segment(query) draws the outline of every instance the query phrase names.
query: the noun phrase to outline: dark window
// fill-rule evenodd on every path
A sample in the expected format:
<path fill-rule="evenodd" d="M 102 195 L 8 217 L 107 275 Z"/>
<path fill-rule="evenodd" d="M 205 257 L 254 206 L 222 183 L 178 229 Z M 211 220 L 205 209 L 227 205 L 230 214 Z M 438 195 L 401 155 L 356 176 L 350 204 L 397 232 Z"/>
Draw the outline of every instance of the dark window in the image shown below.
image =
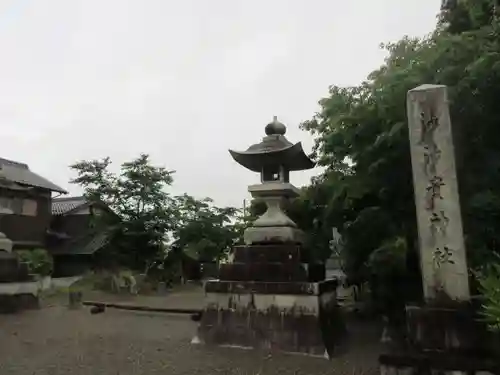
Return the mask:
<path fill-rule="evenodd" d="M 0 207 L 3 214 L 22 214 L 23 202 L 23 200 L 18 198 L 13 198 L 1 197 L 0 200 Z"/>
<path fill-rule="evenodd" d="M 12 198 L 6 197 L 0 197 L 0 213 L 7 214 L 11 214 L 31 216 L 36 216 L 37 212 L 37 201 L 30 199 Z"/>

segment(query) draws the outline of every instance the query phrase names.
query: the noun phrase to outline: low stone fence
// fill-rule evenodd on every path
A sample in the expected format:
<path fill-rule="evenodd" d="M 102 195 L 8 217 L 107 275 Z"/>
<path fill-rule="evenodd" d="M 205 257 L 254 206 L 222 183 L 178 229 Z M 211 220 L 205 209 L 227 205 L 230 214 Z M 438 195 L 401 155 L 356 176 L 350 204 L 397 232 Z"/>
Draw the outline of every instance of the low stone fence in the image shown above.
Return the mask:
<path fill-rule="evenodd" d="M 27 282 L 20 282 L 0 283 L 0 295 L 30 294 L 37 295 L 42 291 L 48 290 L 52 288 L 63 288 L 68 287 L 81 278 L 80 276 L 73 277 L 57 278 L 53 278 L 49 276 L 42 278 L 38 280 Z"/>
<path fill-rule="evenodd" d="M 27 309 L 35 309 L 39 308 L 39 301 L 40 293 L 55 288 L 65 288 L 70 286 L 82 277 L 53 278 L 49 277 L 44 277 L 38 280 L 26 282 L 18 282 L 0 283 L 0 313 L 13 313 Z"/>

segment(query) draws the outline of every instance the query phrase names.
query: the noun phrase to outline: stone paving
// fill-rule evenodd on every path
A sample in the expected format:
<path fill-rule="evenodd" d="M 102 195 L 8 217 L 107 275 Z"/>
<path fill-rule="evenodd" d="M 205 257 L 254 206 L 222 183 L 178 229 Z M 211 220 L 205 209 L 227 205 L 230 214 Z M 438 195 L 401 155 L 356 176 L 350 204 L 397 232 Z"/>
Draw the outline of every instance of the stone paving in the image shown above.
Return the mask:
<path fill-rule="evenodd" d="M 354 326 L 351 348 L 347 354 L 331 361 L 296 355 L 268 354 L 238 349 L 209 348 L 189 344 L 197 325 L 185 315 L 139 313 L 109 309 L 102 314 L 91 315 L 87 308 L 73 311 L 61 306 L 54 306 L 35 311 L 31 311 L 18 315 L 0 315 L 2 331 L 0 337 L 0 374 L 19 375 L 52 375 L 73 374 L 111 375 L 198 374 L 284 374 L 377 374 L 377 357 L 379 349 L 377 342 L 378 332 L 368 325 Z"/>

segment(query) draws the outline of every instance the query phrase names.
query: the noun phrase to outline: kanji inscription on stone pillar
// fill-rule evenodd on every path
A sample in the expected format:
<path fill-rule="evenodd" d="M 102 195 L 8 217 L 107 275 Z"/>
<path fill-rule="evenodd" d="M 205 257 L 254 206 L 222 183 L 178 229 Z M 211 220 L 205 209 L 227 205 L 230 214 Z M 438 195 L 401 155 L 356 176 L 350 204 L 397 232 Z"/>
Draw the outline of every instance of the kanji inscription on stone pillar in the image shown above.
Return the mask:
<path fill-rule="evenodd" d="M 438 292 L 443 292 L 454 300 L 466 300 L 470 298 L 467 264 L 456 170 L 454 148 L 448 102 L 447 87 L 443 85 L 423 85 L 409 91 L 407 97 L 407 107 L 414 189 L 419 236 L 420 256 L 424 293 L 425 299 L 434 299 Z"/>

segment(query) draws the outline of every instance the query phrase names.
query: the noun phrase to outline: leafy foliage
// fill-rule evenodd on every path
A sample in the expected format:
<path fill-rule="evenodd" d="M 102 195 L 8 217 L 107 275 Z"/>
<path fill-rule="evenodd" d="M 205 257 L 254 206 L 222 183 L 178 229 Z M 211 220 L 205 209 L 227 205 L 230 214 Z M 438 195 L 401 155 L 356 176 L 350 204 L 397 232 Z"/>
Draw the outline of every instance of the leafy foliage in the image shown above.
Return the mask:
<path fill-rule="evenodd" d="M 406 263 L 408 248 L 405 238 L 399 237 L 395 237 L 384 242 L 370 254 L 366 266 L 368 273 L 368 279 L 371 284 L 372 295 L 374 303 L 374 307 L 379 311 L 403 311 L 407 293 L 415 295 L 414 287 L 411 282 L 411 277 L 408 277 Z"/>
<path fill-rule="evenodd" d="M 27 263 L 28 267 L 30 273 L 41 276 L 48 276 L 52 274 L 53 268 L 53 263 L 52 258 L 45 249 L 36 249 L 32 250 L 20 250 L 17 252 L 21 262 Z"/>
<path fill-rule="evenodd" d="M 173 171 L 151 165 L 148 155 L 142 154 L 137 159 L 122 164 L 119 175 L 109 171 L 111 163 L 109 157 L 101 160 L 82 161 L 71 166 L 78 176 L 71 182 L 83 186 L 85 196 L 91 201 L 105 203 L 116 215 L 97 216 L 96 226 L 107 230 L 111 237 L 107 259 L 110 264 L 149 271 L 155 268 L 155 272 L 171 272 L 183 254 L 199 260 L 216 260 L 222 257 L 238 237 L 241 230 L 233 221 L 238 211 L 233 207 L 222 208 L 216 207 L 210 198 L 199 200 L 186 194 L 179 196 L 172 196 L 166 191 L 173 183 Z"/>
<path fill-rule="evenodd" d="M 87 199 L 104 203 L 120 218 L 120 222 L 112 227 L 111 246 L 115 251 L 110 258 L 120 264 L 133 268 L 145 268 L 147 260 L 155 256 L 163 246 L 167 231 L 173 228 L 173 214 L 170 208 L 170 197 L 164 189 L 173 183 L 173 171 L 169 171 L 162 167 L 151 166 L 148 155 L 141 154 L 139 158 L 122 164 L 120 174 L 116 175 L 109 171 L 110 159 L 106 158 L 102 160 L 82 161 L 71 166 L 73 170 L 77 172 L 77 176 L 72 182 L 83 187 Z"/>
<path fill-rule="evenodd" d="M 175 198 L 175 211 L 177 220 L 177 224 L 174 233 L 175 241 L 173 246 L 184 249 L 187 255 L 198 260 L 206 261 L 217 260 L 223 258 L 227 254 L 238 237 L 238 232 L 232 222 L 238 210 L 232 207 L 219 208 L 213 205 L 213 202 L 209 197 L 202 200 L 197 200 L 191 196 L 185 194 Z"/>
<path fill-rule="evenodd" d="M 483 305 L 482 314 L 486 323 L 490 329 L 495 332 L 500 332 L 500 257 L 498 257 L 497 262 L 489 264 L 482 271 L 478 273 L 478 280 L 480 285 L 480 289 L 485 301 Z"/>
<path fill-rule="evenodd" d="M 476 30 L 495 21 L 499 14 L 500 8 L 500 3 L 496 0 L 444 0 L 440 17 L 440 25 L 444 26 L 448 32 L 455 34 L 471 30 Z"/>

